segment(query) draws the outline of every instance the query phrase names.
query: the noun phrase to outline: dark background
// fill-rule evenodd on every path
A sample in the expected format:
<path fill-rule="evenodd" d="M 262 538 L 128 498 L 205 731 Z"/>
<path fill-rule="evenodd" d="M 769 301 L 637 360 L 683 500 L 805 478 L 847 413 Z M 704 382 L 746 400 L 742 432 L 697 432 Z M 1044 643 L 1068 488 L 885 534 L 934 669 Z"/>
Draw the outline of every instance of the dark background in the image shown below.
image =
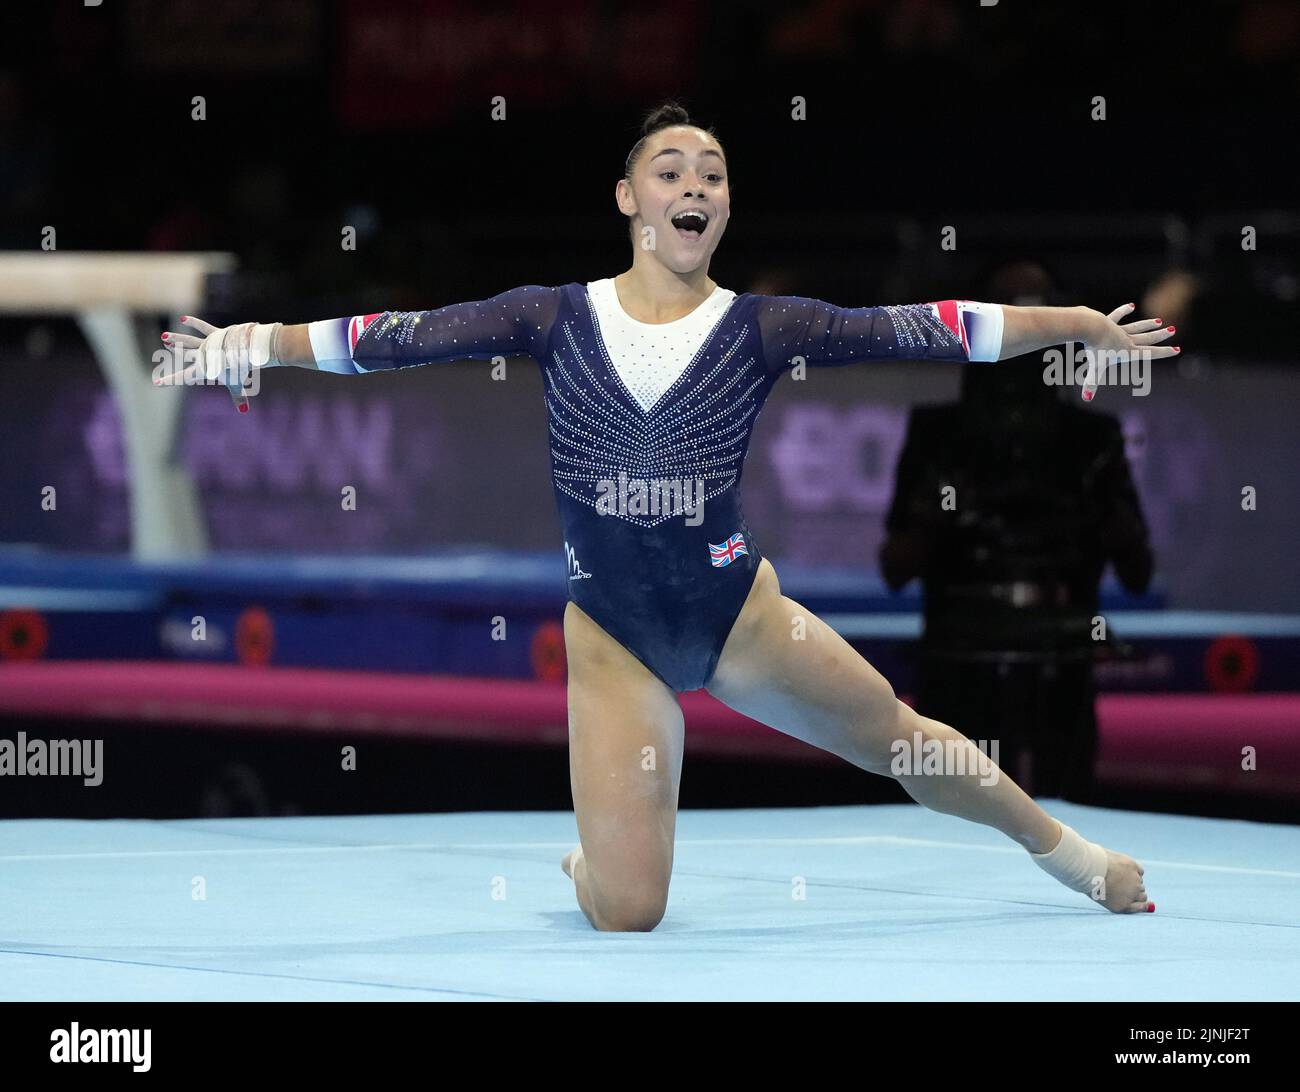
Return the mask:
<path fill-rule="evenodd" d="M 1037 257 L 1075 233 L 1069 214 L 1107 217 L 1112 230 L 1086 232 L 1061 252 L 1055 269 L 1063 295 L 1108 310 L 1137 294 L 1174 251 L 1223 295 L 1295 303 L 1295 236 L 1264 235 L 1256 255 L 1238 249 L 1239 211 L 1295 208 L 1292 139 L 1300 93 L 1300 7 L 1287 1 L 1115 4 L 894 0 L 805 3 L 465 3 L 410 0 L 109 1 L 96 9 L 70 3 L 7 5 L 0 84 L 0 246 L 33 248 L 44 224 L 58 227 L 60 249 L 216 249 L 236 251 L 244 274 L 235 303 L 288 321 L 377 308 L 425 307 L 525 284 L 586 280 L 620 271 L 627 259 L 624 226 L 611 195 L 643 112 L 665 96 L 681 96 L 704 123 L 714 123 L 728 153 L 734 214 L 713 275 L 739 291 L 761 281 L 845 303 L 973 293 L 985 268 L 1023 251 Z M 1233 315 L 1237 338 L 1253 351 L 1286 353 L 1286 346 L 1252 342 L 1249 323 Z M 937 224 L 959 228 L 958 252 L 939 252 Z M 355 254 L 339 250 L 340 226 L 354 224 L 362 240 Z M 1106 96 L 1108 120 L 1090 121 L 1092 95 Z M 190 120 L 192 95 L 206 96 L 207 121 Z M 807 99 L 807 121 L 790 120 L 794 95 Z M 490 120 L 493 96 L 505 96 L 507 120 Z M 995 226 L 1038 216 L 1035 230 Z"/>
<path fill-rule="evenodd" d="M 1157 298 L 1174 277 L 1191 287 L 1178 320 L 1182 359 L 1157 369 L 1150 398 L 1103 388 L 1094 408 L 1120 417 L 1156 552 L 1156 586 L 1173 608 L 1299 611 L 1295 332 L 1300 263 L 1294 144 L 1300 104 L 1300 4 L 1279 1 L 1127 4 L 957 0 L 831 0 L 809 3 L 506 3 L 409 0 L 106 0 L 98 7 L 66 1 L 5 5 L 0 28 L 0 249 L 37 251 L 45 226 L 57 229 L 59 250 L 233 251 L 239 272 L 214 280 L 206 319 L 291 322 L 480 298 L 523 283 L 554 284 L 612 276 L 629 265 L 626 226 L 612 195 L 645 110 L 675 96 L 718 133 L 728 155 L 733 217 L 710 273 L 728 289 L 814 296 L 844 305 L 992 298 L 994 271 L 1017 259 L 1040 262 L 1055 285 L 1043 302 L 1111 308 Z M 389 554 L 472 544 L 558 550 L 538 377 L 488 385 L 474 364 L 358 378 L 276 373 L 245 420 L 215 391 L 190 399 L 184 435 L 217 548 Z M 872 570 L 908 406 L 957 396 L 960 369 L 904 363 L 823 372 L 778 388 L 757 430 L 746 474 L 746 512 L 772 560 Z M 112 398 L 73 319 L 0 315 L 0 541 L 121 554 L 129 546 L 120 435 Z M 376 780 L 391 807 L 429 807 L 471 784 L 479 807 L 520 801 L 522 784 L 548 785 L 547 806 L 568 800 L 561 754 L 446 755 L 418 769 L 395 744 Z M 747 788 L 732 768 L 693 762 L 682 804 L 726 788 L 734 802 L 859 800 L 869 779 L 852 769 L 759 771 Z M 254 760 L 225 738 L 201 747 L 181 735 L 165 744 L 215 774 L 217 814 L 262 808 L 241 796 L 240 764 Z M 319 459 L 352 459 L 371 502 L 342 527 L 333 474 L 317 473 Z M 65 502 L 54 517 L 33 510 L 32 491 L 53 480 Z M 298 799 L 305 810 L 374 807 L 372 798 Z M 1259 488 L 1260 510 L 1241 512 L 1241 485 Z M 1241 250 L 1242 226 L 1258 229 L 1258 249 Z M 957 251 L 940 249 L 942 227 L 957 229 Z M 807 121 L 791 120 L 792 97 L 806 99 Z M 193 96 L 205 96 L 207 120 L 191 120 Z M 1095 95 L 1106 97 L 1107 121 L 1091 120 Z M 357 250 L 339 247 L 344 226 L 357 229 Z M 258 762 L 280 762 L 269 743 L 257 742 Z M 152 738 L 129 744 L 155 756 L 164 744 Z M 506 120 L 492 120 L 494 97 L 505 97 Z"/>

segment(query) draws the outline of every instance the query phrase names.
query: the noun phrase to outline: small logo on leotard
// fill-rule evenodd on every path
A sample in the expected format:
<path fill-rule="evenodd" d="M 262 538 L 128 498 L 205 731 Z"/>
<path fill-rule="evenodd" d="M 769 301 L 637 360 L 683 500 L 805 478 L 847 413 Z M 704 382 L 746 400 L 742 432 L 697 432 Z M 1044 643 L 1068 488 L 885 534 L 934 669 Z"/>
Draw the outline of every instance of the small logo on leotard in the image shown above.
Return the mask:
<path fill-rule="evenodd" d="M 573 580 L 590 578 L 591 574 L 582 570 L 580 565 L 577 561 L 575 551 L 567 542 L 564 543 L 569 574 L 569 580 Z"/>
<path fill-rule="evenodd" d="M 716 545 L 709 542 L 710 559 L 713 567 L 723 567 L 729 565 L 738 556 L 748 554 L 743 538 L 743 534 L 738 532 L 734 534 L 723 544 Z"/>

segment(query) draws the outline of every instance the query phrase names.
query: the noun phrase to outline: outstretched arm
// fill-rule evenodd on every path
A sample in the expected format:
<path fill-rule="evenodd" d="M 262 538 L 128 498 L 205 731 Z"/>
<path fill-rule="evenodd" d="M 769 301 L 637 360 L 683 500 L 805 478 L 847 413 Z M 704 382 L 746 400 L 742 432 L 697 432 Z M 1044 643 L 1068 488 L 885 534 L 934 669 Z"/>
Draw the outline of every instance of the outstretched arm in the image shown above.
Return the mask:
<path fill-rule="evenodd" d="M 351 375 L 456 360 L 543 355 L 558 308 L 560 289 L 527 285 L 488 299 L 417 312 L 383 312 L 293 325 L 248 323 L 219 328 L 185 315 L 181 321 L 197 330 L 199 335 L 164 332 L 163 344 L 181 349 L 185 357 L 202 367 L 207 380 L 224 382 L 242 413 L 248 406 L 243 386 L 254 369 L 287 365 Z"/>
<path fill-rule="evenodd" d="M 844 308 L 804 297 L 765 297 L 760 300 L 759 321 L 768 368 L 778 372 L 802 362 L 811 365 L 836 365 L 875 359 L 994 361 L 1006 359 L 1069 341 L 1082 342 L 1085 348 L 1102 353 L 1147 350 L 1153 359 L 1176 355 L 1178 348 L 1158 345 L 1173 334 L 1173 328 L 1162 329 L 1158 318 L 1118 324 L 1135 309 L 1130 303 L 1106 315 L 1086 307 L 1025 307 L 956 300 L 911 305 Z M 1091 398 L 1096 379 L 1084 388 L 1084 398 Z"/>
<path fill-rule="evenodd" d="M 935 303 L 847 308 L 804 297 L 783 296 L 758 298 L 758 322 L 765 360 L 770 372 L 799 366 L 842 365 L 861 361 L 887 359 L 916 360 L 997 361 L 1004 338 L 1004 310 L 1000 305 L 963 300 L 949 300 Z"/>

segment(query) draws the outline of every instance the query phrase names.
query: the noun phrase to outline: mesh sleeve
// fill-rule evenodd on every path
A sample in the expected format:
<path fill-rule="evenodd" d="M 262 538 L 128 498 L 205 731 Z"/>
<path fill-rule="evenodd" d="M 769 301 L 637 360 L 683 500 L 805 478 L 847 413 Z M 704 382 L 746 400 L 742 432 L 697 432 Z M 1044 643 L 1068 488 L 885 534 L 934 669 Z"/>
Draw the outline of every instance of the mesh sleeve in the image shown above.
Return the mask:
<path fill-rule="evenodd" d="M 559 307 L 561 288 L 523 286 L 480 301 L 452 304 L 438 309 L 406 312 L 392 311 L 309 323 L 309 334 L 319 369 L 353 374 L 469 359 L 521 356 L 543 357 Z"/>
<path fill-rule="evenodd" d="M 922 304 L 845 308 L 802 296 L 759 297 L 758 319 L 766 364 L 770 372 L 782 372 L 802 361 L 810 366 L 837 365 L 879 359 L 976 361 L 997 359 L 1001 349 L 1003 317 L 1000 305 L 958 300 Z"/>

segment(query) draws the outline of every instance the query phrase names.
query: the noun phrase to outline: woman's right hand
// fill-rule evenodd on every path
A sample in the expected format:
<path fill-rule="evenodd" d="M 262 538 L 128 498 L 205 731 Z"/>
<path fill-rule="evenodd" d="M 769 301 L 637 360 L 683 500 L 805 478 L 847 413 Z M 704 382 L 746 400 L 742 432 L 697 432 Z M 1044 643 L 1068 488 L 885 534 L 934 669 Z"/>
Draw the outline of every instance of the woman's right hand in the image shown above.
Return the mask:
<path fill-rule="evenodd" d="M 275 327 L 250 322 L 219 328 L 194 316 L 181 316 L 181 322 L 197 331 L 199 335 L 165 330 L 160 337 L 166 347 L 180 351 L 182 371 L 194 367 L 195 375 L 208 383 L 222 382 L 240 413 L 249 412 L 248 395 L 257 393 L 260 388 L 259 369 L 271 361 L 270 346 Z M 154 379 L 157 385 L 182 382 L 181 376 L 175 371 Z"/>

